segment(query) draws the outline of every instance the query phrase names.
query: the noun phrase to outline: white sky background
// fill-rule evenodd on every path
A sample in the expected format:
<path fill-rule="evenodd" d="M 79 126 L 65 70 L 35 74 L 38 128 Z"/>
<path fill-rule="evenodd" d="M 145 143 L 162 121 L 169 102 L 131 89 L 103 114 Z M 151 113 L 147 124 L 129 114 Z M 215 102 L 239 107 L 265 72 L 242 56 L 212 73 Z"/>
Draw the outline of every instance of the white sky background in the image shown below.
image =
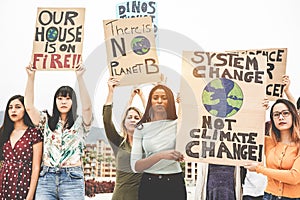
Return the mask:
<path fill-rule="evenodd" d="M 299 2 L 295 0 L 243 0 L 193 0 L 177 1 L 157 0 L 158 12 L 158 28 L 174 31 L 194 41 L 206 51 L 218 51 L 269 48 L 288 48 L 287 73 L 291 80 L 291 91 L 295 98 L 300 97 L 299 70 L 300 22 Z M 18 0 L 2 0 L 0 10 L 0 37 L 1 43 L 0 48 L 1 56 L 0 91 L 0 110 L 4 110 L 8 99 L 15 94 L 24 94 L 27 77 L 25 66 L 29 63 L 31 56 L 37 7 L 86 7 L 84 34 L 83 61 L 99 47 L 104 44 L 104 36 L 102 20 L 116 18 L 116 4 L 124 1 L 112 0 L 108 1 L 86 0 L 41 0 L 37 1 L 31 0 L 26 1 Z M 76 80 L 75 72 L 37 72 L 35 86 L 35 104 L 38 109 L 52 109 L 53 96 L 58 87 L 65 85 L 75 86 Z M 88 89 L 93 102 L 96 126 L 102 127 L 102 109 L 107 93 L 107 87 L 106 83 L 108 76 L 104 65 L 92 69 L 87 67 L 88 72 L 84 76 L 86 81 L 90 81 L 90 74 L 99 74 L 94 86 Z M 179 73 L 181 69 L 181 58 L 169 52 L 162 52 L 158 55 L 160 64 L 171 67 Z M 172 75 L 164 74 L 168 77 L 167 83 L 178 93 L 179 80 L 172 80 Z M 118 104 L 123 105 L 128 100 L 128 96 L 116 96 L 114 105 L 118 108 Z M 99 55 L 99 60 L 106 60 L 106 54 Z M 177 43 L 176 38 L 171 38 L 173 43 Z M 119 113 L 124 112 L 120 109 Z"/>

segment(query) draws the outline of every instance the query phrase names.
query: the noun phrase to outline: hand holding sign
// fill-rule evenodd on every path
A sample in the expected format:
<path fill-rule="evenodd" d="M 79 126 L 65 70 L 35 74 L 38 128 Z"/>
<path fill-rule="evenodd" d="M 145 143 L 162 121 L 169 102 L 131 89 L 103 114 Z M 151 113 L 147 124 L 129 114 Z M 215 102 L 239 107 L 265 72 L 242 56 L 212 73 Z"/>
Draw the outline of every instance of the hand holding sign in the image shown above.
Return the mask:
<path fill-rule="evenodd" d="M 83 64 L 81 63 L 79 63 L 75 68 L 75 70 L 77 78 L 80 77 L 82 77 L 86 69 L 85 69 Z"/>
<path fill-rule="evenodd" d="M 243 166 L 250 171 L 255 172 L 257 167 L 257 166 L 262 165 L 261 163 L 257 163 L 253 162 L 254 163 L 248 163 Z"/>
<path fill-rule="evenodd" d="M 28 64 L 30 65 L 26 66 L 26 69 L 25 67 L 28 77 L 34 77 L 35 75 L 36 70 L 33 66 L 32 64 Z"/>

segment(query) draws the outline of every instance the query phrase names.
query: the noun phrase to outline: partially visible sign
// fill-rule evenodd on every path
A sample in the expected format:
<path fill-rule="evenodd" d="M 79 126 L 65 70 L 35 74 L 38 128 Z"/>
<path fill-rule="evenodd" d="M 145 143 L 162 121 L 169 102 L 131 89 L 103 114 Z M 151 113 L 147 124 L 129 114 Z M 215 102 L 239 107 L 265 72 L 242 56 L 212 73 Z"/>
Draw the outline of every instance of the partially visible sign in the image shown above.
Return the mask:
<path fill-rule="evenodd" d="M 266 71 L 267 73 L 267 82 L 265 91 L 265 95 L 267 96 L 269 100 L 274 101 L 279 98 L 283 98 L 283 92 L 284 86 L 283 81 L 283 77 L 286 73 L 287 52 L 287 48 L 272 48 L 268 49 L 261 49 L 243 50 L 239 50 L 234 52 L 242 52 L 246 53 L 250 55 L 262 55 L 266 57 L 267 61 Z"/>

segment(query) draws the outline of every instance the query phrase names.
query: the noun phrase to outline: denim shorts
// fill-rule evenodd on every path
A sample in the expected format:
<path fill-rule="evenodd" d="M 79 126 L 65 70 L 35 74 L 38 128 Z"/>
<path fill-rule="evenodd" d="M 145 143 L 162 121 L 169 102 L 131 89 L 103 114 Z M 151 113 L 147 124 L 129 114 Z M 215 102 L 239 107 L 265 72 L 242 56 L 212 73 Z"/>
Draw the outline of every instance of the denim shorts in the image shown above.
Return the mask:
<path fill-rule="evenodd" d="M 264 192 L 263 200 L 300 200 L 300 198 L 295 198 L 281 197 L 276 196 L 269 193 Z"/>
<path fill-rule="evenodd" d="M 79 167 L 66 167 L 62 168 L 54 167 L 43 166 L 41 170 L 35 195 L 35 199 L 40 200 L 58 200 L 56 199 L 65 200 L 84 200 L 85 198 L 84 176 L 83 172 L 82 167 L 78 166 Z"/>

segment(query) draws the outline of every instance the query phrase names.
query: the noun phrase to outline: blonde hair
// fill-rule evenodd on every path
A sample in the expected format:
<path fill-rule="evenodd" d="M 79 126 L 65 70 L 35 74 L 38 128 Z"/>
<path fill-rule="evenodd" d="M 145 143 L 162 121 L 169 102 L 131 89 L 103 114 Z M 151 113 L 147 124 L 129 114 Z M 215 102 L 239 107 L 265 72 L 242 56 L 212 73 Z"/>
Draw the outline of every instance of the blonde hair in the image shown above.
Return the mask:
<path fill-rule="evenodd" d="M 123 134 L 123 138 L 124 138 L 120 145 L 121 146 L 126 140 L 127 142 L 128 136 L 128 131 L 125 125 L 125 121 L 128 114 L 130 110 L 134 110 L 138 114 L 140 118 L 144 115 L 143 114 L 138 108 L 134 107 L 129 107 L 125 112 L 122 119 L 121 126 L 121 133 Z"/>

